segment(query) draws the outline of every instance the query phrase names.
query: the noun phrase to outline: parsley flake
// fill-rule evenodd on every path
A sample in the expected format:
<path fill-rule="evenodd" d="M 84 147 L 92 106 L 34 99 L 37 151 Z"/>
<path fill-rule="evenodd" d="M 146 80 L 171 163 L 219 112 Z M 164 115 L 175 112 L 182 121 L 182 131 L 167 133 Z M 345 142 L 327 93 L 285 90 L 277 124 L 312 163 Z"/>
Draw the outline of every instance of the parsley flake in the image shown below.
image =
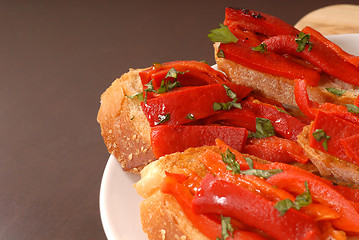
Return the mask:
<path fill-rule="evenodd" d="M 300 32 L 295 40 L 295 41 L 298 45 L 297 49 L 295 50 L 298 52 L 303 52 L 307 44 L 309 45 L 308 50 L 309 51 L 311 51 L 313 43 L 309 42 L 310 36 L 310 34 L 306 34 L 302 32 Z"/>
<path fill-rule="evenodd" d="M 338 96 L 342 96 L 345 92 L 348 92 L 345 90 L 333 88 L 326 88 L 327 91 Z"/>
<path fill-rule="evenodd" d="M 264 138 L 272 136 L 276 135 L 275 134 L 275 130 L 270 120 L 265 118 L 258 118 L 257 116 L 256 121 L 256 131 L 255 133 L 251 132 L 248 136 L 248 138 Z"/>
<path fill-rule="evenodd" d="M 326 134 L 323 129 L 317 129 L 312 133 L 312 137 L 313 136 L 315 140 L 319 142 L 323 140 L 323 141 L 322 145 L 325 150 L 328 151 L 328 147 L 327 142 L 331 137 Z"/>
<path fill-rule="evenodd" d="M 312 203 L 312 199 L 307 182 L 304 183 L 305 187 L 305 191 L 302 194 L 298 195 L 294 201 L 294 202 L 289 199 L 285 199 L 277 202 L 274 206 L 280 213 L 281 216 L 285 214 L 290 208 L 294 208 L 294 209 L 298 210 L 303 207 L 307 206 Z"/>
<path fill-rule="evenodd" d="M 256 47 L 252 48 L 253 51 L 256 51 L 261 53 L 265 52 L 269 52 L 267 50 L 267 45 L 264 43 L 262 43 Z"/>
<path fill-rule="evenodd" d="M 359 107 L 355 105 L 351 104 L 346 104 L 348 112 L 356 114 L 359 114 Z"/>
<path fill-rule="evenodd" d="M 238 40 L 229 29 L 228 27 L 222 24 L 220 24 L 220 28 L 210 30 L 210 33 L 208 35 L 209 39 L 213 42 L 228 43 L 236 43 Z"/>

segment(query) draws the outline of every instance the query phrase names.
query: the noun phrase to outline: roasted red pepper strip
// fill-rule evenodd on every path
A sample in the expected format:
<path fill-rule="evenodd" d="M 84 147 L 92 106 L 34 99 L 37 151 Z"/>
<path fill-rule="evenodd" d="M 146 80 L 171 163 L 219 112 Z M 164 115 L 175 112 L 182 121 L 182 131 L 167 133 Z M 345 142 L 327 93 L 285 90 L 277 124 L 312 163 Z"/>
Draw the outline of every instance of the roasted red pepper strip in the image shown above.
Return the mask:
<path fill-rule="evenodd" d="M 309 51 L 307 45 L 304 51 L 298 52 L 297 49 L 298 45 L 295 40 L 296 40 L 296 36 L 284 35 L 279 36 L 275 36 L 267 39 L 263 41 L 267 46 L 268 51 L 272 51 L 281 54 L 288 54 L 296 56 L 306 60 L 315 66 L 319 68 L 325 72 L 343 81 L 354 85 L 359 86 L 359 69 L 339 56 L 338 54 L 331 49 L 327 47 L 319 41 L 315 39 L 309 39 L 313 44 L 313 48 Z M 308 82 L 309 85 L 313 86 L 309 81 Z"/>
<path fill-rule="evenodd" d="M 321 104 L 320 103 L 319 109 L 322 111 L 329 113 L 334 116 L 348 121 L 353 123 L 359 125 L 359 117 L 349 112 L 348 111 L 346 106 L 333 104 L 328 102 L 325 103 Z"/>
<path fill-rule="evenodd" d="M 208 85 L 196 87 L 192 87 L 184 88 L 183 90 L 162 94 L 155 98 L 150 99 L 145 102 L 142 102 L 142 109 L 148 120 L 151 127 L 161 124 L 170 125 L 181 125 L 193 121 L 193 119 L 201 119 L 217 113 L 213 108 L 213 103 L 226 103 L 234 101 L 227 94 L 226 90 L 222 84 L 211 84 L 213 85 Z M 245 97 L 251 90 L 250 88 L 236 84 L 228 83 L 225 85 L 230 88 L 237 96 L 238 101 Z"/>
<path fill-rule="evenodd" d="M 283 109 L 264 103 L 257 103 L 247 100 L 241 101 L 242 109 L 250 109 L 257 117 L 269 119 L 274 127 L 276 134 L 284 138 L 292 140 L 297 140 L 297 135 L 301 133 L 305 124 L 304 124 L 289 114 L 283 112 Z"/>
<path fill-rule="evenodd" d="M 229 82 L 228 78 L 222 73 L 214 69 L 207 64 L 203 62 L 193 61 L 172 61 L 174 62 L 169 62 L 161 64 L 154 64 L 154 66 L 139 73 L 143 85 L 147 84 L 150 81 L 155 78 L 157 79 L 154 84 L 157 88 L 161 82 L 162 78 L 164 78 L 169 70 L 173 68 L 177 71 L 184 72 L 189 71 L 187 72 L 195 78 L 191 79 L 192 83 L 184 81 L 182 85 L 188 85 L 192 86 L 195 85 L 199 85 L 203 83 L 209 84 Z M 179 75 L 180 79 L 182 78 L 180 73 Z"/>
<path fill-rule="evenodd" d="M 359 125 L 354 124 L 350 122 L 321 111 L 319 111 L 312 125 L 309 136 L 310 141 L 309 145 L 313 148 L 317 149 L 323 152 L 328 153 L 341 159 L 351 162 L 355 163 L 352 159 L 348 157 L 340 141 L 342 139 L 353 136 L 359 134 Z M 326 135 L 330 137 L 327 141 L 327 150 L 324 149 L 323 144 L 323 140 L 318 141 L 313 137 L 313 133 L 318 129 L 322 129 Z"/>
<path fill-rule="evenodd" d="M 319 239 L 319 230 L 317 225 L 313 219 L 302 213 L 293 209 L 289 209 L 282 217 L 274 207 L 274 203 L 252 192 L 247 189 L 221 179 L 217 178 L 209 174 L 202 180 L 201 189 L 198 194 L 194 196 L 192 203 L 194 212 L 200 214 L 222 214 L 236 219 L 250 226 L 253 226 L 263 231 L 273 237 L 280 240 L 294 239 L 305 239 L 309 236 L 313 239 Z"/>
<path fill-rule="evenodd" d="M 305 34 L 310 34 L 311 39 L 314 38 L 321 42 L 329 48 L 330 48 L 343 58 L 345 59 L 357 67 L 359 66 L 359 57 L 357 56 L 355 56 L 346 52 L 341 48 L 337 45 L 322 35 L 321 33 L 314 29 L 308 26 L 307 26 L 303 28 L 302 32 L 307 33 Z"/>
<path fill-rule="evenodd" d="M 259 139 L 250 139 L 247 144 L 244 148 L 244 152 L 272 162 L 281 162 L 290 163 L 295 161 L 303 164 L 307 163 L 309 159 L 305 154 L 304 150 L 294 141 L 277 137 L 275 136 Z"/>
<path fill-rule="evenodd" d="M 319 104 L 310 100 L 309 99 L 307 91 L 307 85 L 305 80 L 301 79 L 297 79 L 293 82 L 295 82 L 294 90 L 295 100 L 299 109 L 310 119 L 312 120 L 315 118 L 316 110 L 315 108 L 319 107 Z"/>
<path fill-rule="evenodd" d="M 290 192 L 299 194 L 305 191 L 305 187 L 304 183 L 307 182 L 313 201 L 318 202 L 330 207 L 338 212 L 340 216 L 338 219 L 332 220 L 333 224 L 338 228 L 346 231 L 359 232 L 359 214 L 350 202 L 346 199 L 339 193 L 329 185 L 317 180 L 316 178 L 313 178 L 308 175 L 298 171 L 287 171 L 287 170 L 280 173 L 274 175 L 267 179 L 268 182 L 276 186 L 284 189 Z"/>
<path fill-rule="evenodd" d="M 192 211 L 192 201 L 193 197 L 188 188 L 187 189 L 184 185 L 177 181 L 176 177 L 171 176 L 171 174 L 167 174 L 161 189 L 162 192 L 173 195 L 180 206 L 182 210 L 186 216 L 198 230 L 210 239 L 215 240 L 216 238 L 221 236 L 222 229 L 221 224 L 213 220 L 207 216 L 203 214 L 197 214 Z M 251 232 L 236 230 L 233 237 L 228 239 L 238 239 L 263 240 L 263 238 L 256 234 Z"/>
<path fill-rule="evenodd" d="M 258 71 L 277 76 L 285 77 L 293 80 L 298 78 L 302 79 L 306 79 L 312 86 L 316 86 L 320 79 L 320 74 L 313 70 L 303 66 L 273 52 L 269 54 L 267 53 L 261 53 L 257 51 L 253 51 L 252 48 L 257 46 L 247 43 L 244 39 L 240 39 L 237 43 L 221 44 L 219 49 L 223 51 L 225 59 L 238 63 L 244 66 Z"/>
<path fill-rule="evenodd" d="M 359 94 L 357 98 L 355 101 L 354 105 L 358 106 L 359 108 Z"/>
<path fill-rule="evenodd" d="M 354 189 L 349 187 L 338 185 L 333 185 L 333 188 L 343 196 L 347 199 L 353 202 L 358 203 L 359 203 L 359 189 Z"/>
<path fill-rule="evenodd" d="M 291 35 L 295 35 L 299 33 L 299 30 L 298 30 L 289 24 L 278 18 L 265 13 L 258 12 L 250 10 L 242 9 L 236 9 L 227 7 L 225 11 L 225 18 L 224 25 L 229 25 L 234 24 L 240 29 L 258 33 L 263 34 L 269 36 L 281 35 L 285 34 Z"/>
<path fill-rule="evenodd" d="M 195 126 L 189 125 L 187 126 L 183 125 L 179 126 L 169 125 L 165 125 L 161 126 L 158 126 L 151 128 L 151 146 L 156 158 L 175 152 L 181 152 L 191 147 L 198 147 L 208 145 L 215 145 L 215 140 L 218 138 L 222 139 L 239 151 L 241 151 L 247 139 L 248 131 L 244 128 L 221 126 Z"/>
<path fill-rule="evenodd" d="M 345 138 L 339 140 L 343 147 L 344 147 L 346 155 L 351 159 L 351 162 L 356 163 L 354 164 L 359 165 L 359 134 L 349 137 Z"/>

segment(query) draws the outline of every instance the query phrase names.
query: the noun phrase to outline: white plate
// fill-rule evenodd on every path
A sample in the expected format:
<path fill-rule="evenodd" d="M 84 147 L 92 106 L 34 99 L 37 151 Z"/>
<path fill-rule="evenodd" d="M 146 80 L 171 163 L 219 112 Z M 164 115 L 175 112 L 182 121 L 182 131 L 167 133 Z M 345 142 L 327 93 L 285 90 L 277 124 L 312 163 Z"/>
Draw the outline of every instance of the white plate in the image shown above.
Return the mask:
<path fill-rule="evenodd" d="M 123 172 L 121 167 L 117 160 L 112 156 L 110 156 L 103 175 L 100 192 L 100 206 L 101 218 L 105 233 L 109 240 L 143 240 L 147 239 L 146 235 L 143 233 L 139 215 L 139 204 L 141 200 L 132 185 L 139 180 L 139 176 L 129 173 Z M 329 36 L 328 38 L 342 47 L 346 51 L 355 55 L 359 55 L 359 34 L 346 34 L 344 35 L 337 35 Z"/>

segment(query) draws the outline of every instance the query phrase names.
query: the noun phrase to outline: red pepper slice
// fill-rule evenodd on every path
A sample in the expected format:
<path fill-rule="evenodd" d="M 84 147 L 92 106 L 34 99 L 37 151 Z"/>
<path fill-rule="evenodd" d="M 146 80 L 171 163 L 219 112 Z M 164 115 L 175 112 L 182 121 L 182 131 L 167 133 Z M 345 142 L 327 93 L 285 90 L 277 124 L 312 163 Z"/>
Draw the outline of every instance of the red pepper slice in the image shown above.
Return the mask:
<path fill-rule="evenodd" d="M 359 189 L 356 189 L 340 185 L 333 185 L 333 188 L 343 196 L 347 199 L 353 202 L 358 203 L 359 203 Z"/>
<path fill-rule="evenodd" d="M 298 45 L 295 40 L 296 38 L 295 36 L 285 35 L 275 36 L 267 39 L 263 41 L 267 46 L 268 51 L 272 51 L 281 54 L 288 54 L 296 56 L 306 60 L 315 66 L 327 73 L 343 81 L 354 85 L 359 86 L 359 69 L 339 56 L 338 54 L 331 49 L 327 47 L 319 41 L 314 38 L 309 40 L 314 44 L 312 48 L 309 52 L 307 47 L 301 52 L 297 52 Z M 312 86 L 312 85 L 308 80 L 308 84 Z"/>
<path fill-rule="evenodd" d="M 247 139 L 248 131 L 244 128 L 221 126 L 197 126 L 189 125 L 187 126 L 183 125 L 179 126 L 169 125 L 165 125 L 161 126 L 158 126 L 151 128 L 151 146 L 156 158 L 175 152 L 181 152 L 191 147 L 198 147 L 208 145 L 215 145 L 215 140 L 218 138 L 222 139 L 239 151 L 241 151 Z"/>
<path fill-rule="evenodd" d="M 244 152 L 272 162 L 281 162 L 290 163 L 295 161 L 303 164 L 307 163 L 309 159 L 305 154 L 304 150 L 294 141 L 277 137 L 275 136 L 259 139 L 250 139 L 247 144 L 244 148 Z"/>
<path fill-rule="evenodd" d="M 343 146 L 339 140 L 342 139 L 353 136 L 359 134 L 359 125 L 354 124 L 350 122 L 321 111 L 319 111 L 312 125 L 309 137 L 310 141 L 310 146 L 323 152 L 328 153 L 341 159 L 351 162 L 355 163 L 352 159 L 348 157 Z M 323 146 L 323 141 L 318 141 L 314 138 L 312 133 L 318 129 L 322 129 L 330 138 L 327 142 L 327 152 Z"/>
<path fill-rule="evenodd" d="M 224 25 L 230 25 L 234 24 L 240 29 L 249 31 L 263 34 L 269 36 L 281 35 L 286 34 L 291 35 L 295 35 L 299 33 L 299 30 L 298 30 L 289 24 L 278 18 L 268 14 L 250 10 L 242 9 L 236 9 L 227 7 L 225 11 L 225 18 Z"/>
<path fill-rule="evenodd" d="M 250 44 L 245 41 L 241 40 L 236 43 L 222 44 L 220 45 L 219 49 L 223 51 L 225 59 L 238 63 L 246 67 L 259 71 L 273 75 L 285 77 L 293 80 L 298 78 L 302 79 L 306 79 L 311 85 L 316 86 L 320 79 L 320 74 L 313 70 L 303 66 L 273 52 L 269 53 L 262 53 L 252 50 L 253 47 L 257 47 Z"/>
<path fill-rule="evenodd" d="M 294 90 L 295 100 L 299 109 L 310 119 L 312 120 L 314 119 L 316 114 L 316 110 L 315 108 L 319 107 L 319 104 L 310 100 L 309 99 L 307 91 L 307 84 L 305 80 L 301 79 L 297 79 L 293 81 L 295 82 Z"/>
<path fill-rule="evenodd" d="M 191 122 L 193 119 L 201 119 L 217 113 L 219 112 L 213 110 L 213 103 L 225 103 L 233 101 L 227 94 L 226 90 L 222 84 L 213 84 L 204 86 L 183 88 L 182 90 L 160 94 L 158 97 L 150 99 L 145 102 L 142 102 L 142 109 L 148 120 L 151 127 L 161 124 L 172 125 L 179 125 Z M 244 98 L 251 90 L 250 88 L 236 84 L 228 83 L 225 85 L 230 88 L 237 96 L 238 101 Z"/>
<path fill-rule="evenodd" d="M 282 216 L 279 213 L 274 207 L 274 203 L 252 192 L 247 189 L 221 179 L 217 178 L 208 173 L 201 183 L 201 189 L 198 194 L 194 196 L 192 203 L 194 212 L 200 214 L 221 214 L 232 217 L 250 226 L 253 226 L 278 239 L 305 239 L 309 236 L 313 239 L 319 239 L 319 230 L 317 225 L 313 219 L 298 211 L 291 209 Z"/>
<path fill-rule="evenodd" d="M 339 193 L 330 186 L 315 178 L 310 177 L 309 175 L 298 171 L 284 171 L 274 175 L 267 179 L 268 182 L 276 186 L 284 189 L 290 192 L 293 192 L 299 194 L 305 191 L 305 187 L 304 183 L 307 182 L 313 201 L 321 203 L 332 208 L 338 212 L 340 216 L 338 219 L 332 220 L 332 223 L 338 228 L 346 231 L 359 232 L 359 214 L 350 202 L 346 199 Z"/>
<path fill-rule="evenodd" d="M 292 140 L 297 140 L 297 135 L 301 133 L 305 125 L 297 119 L 290 115 L 282 111 L 283 109 L 264 103 L 257 103 L 250 101 L 245 100 L 241 102 L 241 104 L 243 109 L 250 109 L 257 117 L 269 119 L 271 122 L 276 132 L 276 134 L 284 138 Z"/>
<path fill-rule="evenodd" d="M 343 147 L 344 147 L 346 155 L 351 159 L 351 162 L 357 164 L 355 165 L 359 165 L 359 134 L 358 134 L 356 135 L 355 135 L 345 138 L 339 140 Z"/>
<path fill-rule="evenodd" d="M 341 48 L 337 45 L 322 35 L 321 33 L 314 29 L 309 26 L 307 26 L 303 28 L 302 32 L 307 33 L 305 34 L 310 34 L 311 39 L 314 38 L 321 42 L 329 48 L 336 52 L 339 55 L 357 67 L 359 66 L 359 57 L 357 56 L 355 56 L 346 52 Z"/>
<path fill-rule="evenodd" d="M 320 104 L 319 109 L 322 111 L 329 113 L 334 116 L 348 121 L 353 123 L 359 125 L 359 117 L 358 117 L 353 114 L 349 112 L 348 113 L 347 107 L 342 105 L 338 105 L 327 102 L 327 103 Z"/>
<path fill-rule="evenodd" d="M 172 176 L 172 174 L 167 174 L 164 181 L 162 186 L 161 191 L 165 193 L 170 194 L 175 197 L 176 200 L 179 204 L 182 210 L 186 216 L 199 231 L 210 239 L 214 240 L 221 236 L 222 229 L 221 224 L 217 222 L 209 217 L 203 214 L 197 214 L 192 211 L 192 202 L 193 196 L 190 192 L 188 188 L 179 182 L 176 177 Z M 236 230 L 233 234 L 233 238 L 227 238 L 230 239 L 234 239 L 241 240 L 239 239 L 259 240 L 263 240 L 265 239 L 256 234 L 248 231 Z"/>
<path fill-rule="evenodd" d="M 354 105 L 358 106 L 359 108 L 359 94 L 356 100 L 355 99 Z"/>
<path fill-rule="evenodd" d="M 154 66 L 139 73 L 143 86 L 149 82 L 153 79 L 156 79 L 153 84 L 154 87 L 159 87 L 162 80 L 170 69 L 173 68 L 177 71 L 184 72 L 188 71 L 189 72 L 183 75 L 189 75 L 193 77 L 191 81 L 184 81 L 180 83 L 186 86 L 191 86 L 195 85 L 208 84 L 220 83 L 229 82 L 228 78 L 221 72 L 214 69 L 210 66 L 204 62 L 192 61 L 174 61 L 161 64 L 154 64 Z M 182 77 L 182 73 L 177 76 L 181 79 Z M 186 76 L 182 79 L 188 79 Z"/>

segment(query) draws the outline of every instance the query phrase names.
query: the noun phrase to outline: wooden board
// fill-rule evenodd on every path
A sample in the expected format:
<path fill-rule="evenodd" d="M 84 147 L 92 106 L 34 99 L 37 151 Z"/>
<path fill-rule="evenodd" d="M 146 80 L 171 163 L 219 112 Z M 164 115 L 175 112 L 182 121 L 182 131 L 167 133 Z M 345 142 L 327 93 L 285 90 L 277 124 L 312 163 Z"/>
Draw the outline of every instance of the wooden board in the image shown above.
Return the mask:
<path fill-rule="evenodd" d="M 339 34 L 352 33 L 359 33 L 359 5 L 343 4 L 334 5 L 322 8 L 316 10 L 311 12 L 303 17 L 303 18 L 294 26 L 300 30 L 306 26 L 310 26 L 314 28 L 320 32 L 325 35 Z"/>

